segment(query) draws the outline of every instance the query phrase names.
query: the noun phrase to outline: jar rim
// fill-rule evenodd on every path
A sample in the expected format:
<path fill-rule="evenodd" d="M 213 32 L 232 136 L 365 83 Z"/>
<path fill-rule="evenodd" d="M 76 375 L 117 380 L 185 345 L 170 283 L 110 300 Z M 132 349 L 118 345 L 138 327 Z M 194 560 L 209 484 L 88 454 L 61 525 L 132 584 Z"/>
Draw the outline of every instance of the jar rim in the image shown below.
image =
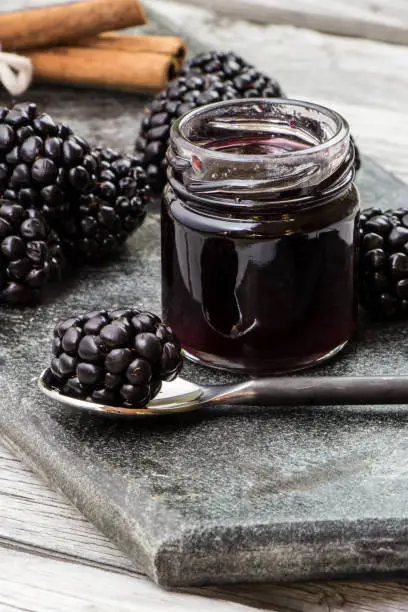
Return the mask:
<path fill-rule="evenodd" d="M 312 153 L 324 152 L 342 141 L 349 133 L 349 124 L 339 113 L 325 106 L 310 102 L 296 99 L 274 98 L 252 98 L 239 98 L 208 104 L 192 110 L 183 115 L 174 122 L 171 128 L 171 138 L 180 136 L 192 154 L 198 154 L 204 150 L 206 155 L 210 158 L 219 158 L 220 152 L 194 143 L 186 134 L 186 129 L 188 122 L 200 116 L 220 108 L 231 106 L 232 108 L 240 103 L 253 104 L 267 104 L 271 106 L 291 106 L 295 108 L 308 109 L 321 113 L 331 119 L 336 125 L 336 130 L 333 135 L 324 142 L 302 149 L 261 154 L 231 153 L 222 151 L 222 156 L 225 161 L 235 162 L 244 161 L 250 163 L 260 163 L 269 157 L 276 159 L 300 159 Z"/>

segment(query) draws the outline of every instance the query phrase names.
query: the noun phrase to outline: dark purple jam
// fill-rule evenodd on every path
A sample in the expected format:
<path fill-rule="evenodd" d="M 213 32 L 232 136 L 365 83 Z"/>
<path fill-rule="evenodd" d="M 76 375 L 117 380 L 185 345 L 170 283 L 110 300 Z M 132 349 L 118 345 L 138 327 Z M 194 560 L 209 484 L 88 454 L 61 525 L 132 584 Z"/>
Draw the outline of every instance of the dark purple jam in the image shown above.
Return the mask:
<path fill-rule="evenodd" d="M 164 194 L 162 210 L 162 280 L 163 316 L 181 341 L 184 349 L 190 357 L 208 365 L 230 369 L 244 369 L 253 373 L 280 372 L 294 370 L 316 363 L 340 350 L 353 334 L 356 321 L 356 306 L 354 292 L 356 257 L 355 251 L 359 195 L 351 182 L 324 194 L 317 190 L 306 193 L 291 192 L 291 205 L 287 206 L 287 194 L 277 194 L 253 209 L 230 206 L 227 211 L 218 206 L 217 194 L 194 196 L 183 187 L 176 174 Z M 244 155 L 273 155 L 278 152 L 298 150 L 311 147 L 300 140 L 283 137 L 263 137 L 239 138 L 219 140 L 205 145 L 209 149 Z"/>

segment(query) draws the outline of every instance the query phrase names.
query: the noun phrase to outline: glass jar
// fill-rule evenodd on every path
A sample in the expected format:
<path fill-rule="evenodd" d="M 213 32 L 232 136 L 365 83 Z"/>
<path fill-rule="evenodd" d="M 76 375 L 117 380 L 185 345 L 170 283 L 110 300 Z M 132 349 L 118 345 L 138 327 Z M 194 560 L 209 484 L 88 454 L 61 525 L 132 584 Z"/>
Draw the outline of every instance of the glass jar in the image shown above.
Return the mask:
<path fill-rule="evenodd" d="M 334 111 L 311 103 L 276 99 L 242 99 L 208 105 L 190 112 L 173 124 L 168 155 L 168 183 L 164 191 L 162 206 L 162 294 L 164 318 L 180 338 L 188 358 L 213 367 L 257 373 L 278 373 L 300 369 L 317 363 L 339 352 L 352 336 L 356 323 L 355 279 L 357 228 L 359 201 L 354 183 L 354 150 L 346 121 Z"/>

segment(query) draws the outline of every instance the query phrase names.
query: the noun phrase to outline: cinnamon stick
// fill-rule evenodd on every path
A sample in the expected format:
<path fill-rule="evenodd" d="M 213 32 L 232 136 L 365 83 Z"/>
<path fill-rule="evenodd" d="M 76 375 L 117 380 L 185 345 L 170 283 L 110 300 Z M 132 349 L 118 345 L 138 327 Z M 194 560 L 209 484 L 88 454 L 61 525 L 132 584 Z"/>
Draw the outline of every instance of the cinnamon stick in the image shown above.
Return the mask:
<path fill-rule="evenodd" d="M 48 50 L 30 50 L 24 54 L 32 60 L 34 71 L 34 79 L 70 84 L 151 92 L 158 91 L 166 87 L 168 81 L 177 76 L 179 72 L 179 65 L 170 55 L 149 52 L 131 53 L 127 51 L 76 47 L 56 47 Z"/>
<path fill-rule="evenodd" d="M 70 42 L 70 46 L 75 46 L 99 48 L 115 49 L 133 52 L 147 52 L 162 53 L 173 56 L 180 61 L 184 60 L 187 52 L 187 44 L 182 38 L 175 36 L 141 35 L 127 35 L 114 32 L 105 32 L 95 37 L 80 39 Z"/>
<path fill-rule="evenodd" d="M 65 43 L 77 38 L 93 36 L 108 30 L 114 30 L 146 23 L 146 18 L 139 0 L 88 0 L 61 5 L 0 14 L 0 39 L 3 50 L 8 51 L 49 46 L 54 46 Z"/>

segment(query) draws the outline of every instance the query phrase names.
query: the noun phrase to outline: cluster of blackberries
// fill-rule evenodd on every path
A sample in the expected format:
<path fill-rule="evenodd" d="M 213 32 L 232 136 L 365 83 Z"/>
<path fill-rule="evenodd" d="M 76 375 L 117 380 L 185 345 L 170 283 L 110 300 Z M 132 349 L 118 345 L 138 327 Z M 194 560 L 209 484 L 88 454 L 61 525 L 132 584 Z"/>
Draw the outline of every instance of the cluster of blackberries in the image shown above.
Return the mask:
<path fill-rule="evenodd" d="M 41 113 L 34 103 L 20 103 L 0 111 L 0 302 L 28 303 L 38 299 L 43 286 L 62 271 L 64 261 L 76 256 L 81 259 L 106 257 L 112 254 L 143 221 L 150 196 L 144 173 L 137 158 L 120 155 L 112 150 L 99 148 L 92 150 L 86 141 L 74 134 L 68 126 L 56 122 L 47 113 Z"/>
<path fill-rule="evenodd" d="M 169 381 L 174 379 L 180 371 L 182 364 L 180 344 L 170 328 L 164 324 L 154 314 L 133 309 L 120 309 L 109 312 L 102 310 L 87 313 L 82 316 L 70 318 L 57 324 L 54 331 L 53 354 L 51 369 L 54 379 L 53 383 L 63 393 L 67 395 L 109 405 L 123 406 L 128 408 L 143 407 L 159 392 L 163 380 Z"/>

